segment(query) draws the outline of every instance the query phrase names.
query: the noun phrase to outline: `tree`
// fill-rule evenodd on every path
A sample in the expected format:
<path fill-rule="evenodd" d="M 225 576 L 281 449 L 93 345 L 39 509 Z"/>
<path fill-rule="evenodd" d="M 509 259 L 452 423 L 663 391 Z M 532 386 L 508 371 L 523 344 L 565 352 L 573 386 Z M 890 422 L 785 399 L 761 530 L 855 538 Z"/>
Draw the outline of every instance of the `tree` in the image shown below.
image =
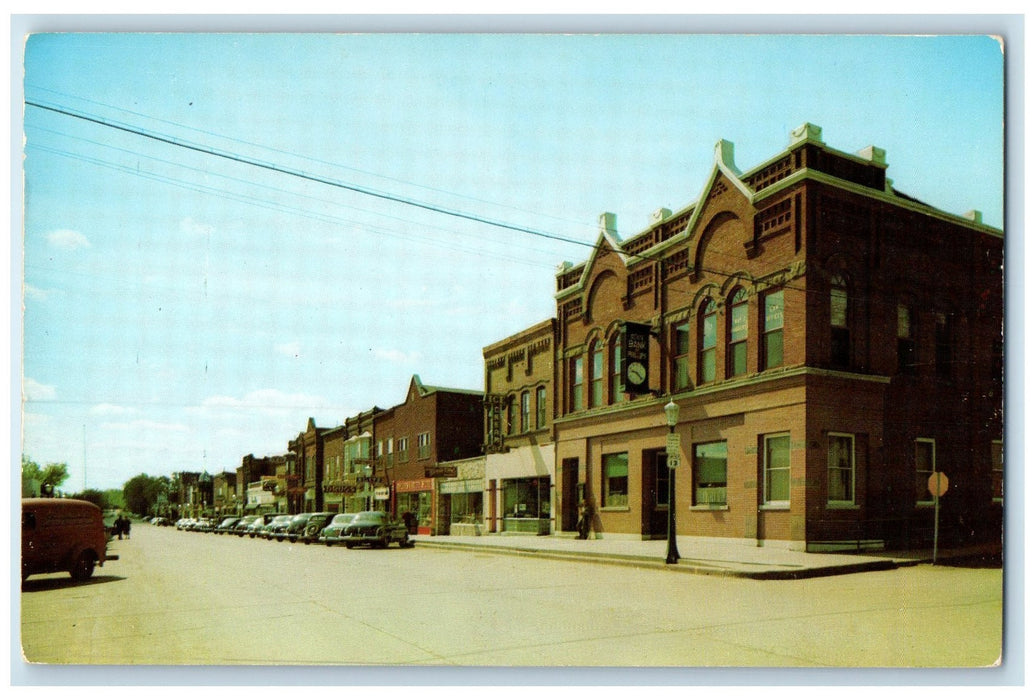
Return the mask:
<path fill-rule="evenodd" d="M 132 478 L 124 484 L 123 495 L 125 508 L 130 512 L 145 515 L 152 513 L 155 505 L 159 500 L 159 496 L 166 494 L 168 490 L 168 477 L 151 477 L 145 474 L 141 474 Z"/>
<path fill-rule="evenodd" d="M 49 484 L 55 491 L 69 478 L 67 463 L 50 463 L 43 467 L 31 460 L 28 456 L 22 454 L 22 497 L 37 497 L 41 495 L 40 489 L 45 484 Z"/>
<path fill-rule="evenodd" d="M 103 510 L 108 509 L 110 505 L 107 501 L 105 493 L 95 489 L 85 489 L 84 491 L 72 495 L 72 498 L 83 500 L 93 503 Z"/>

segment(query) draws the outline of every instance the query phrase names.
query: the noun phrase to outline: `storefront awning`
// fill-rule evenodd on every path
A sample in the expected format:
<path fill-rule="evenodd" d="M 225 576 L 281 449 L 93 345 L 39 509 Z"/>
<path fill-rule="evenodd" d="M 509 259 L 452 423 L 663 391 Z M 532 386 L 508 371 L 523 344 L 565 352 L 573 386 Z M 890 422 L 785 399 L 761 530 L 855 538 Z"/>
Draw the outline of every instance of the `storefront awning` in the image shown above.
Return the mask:
<path fill-rule="evenodd" d="M 486 479 L 522 478 L 527 477 L 544 477 L 552 480 L 555 473 L 554 460 L 555 456 L 554 443 L 550 443 L 543 445 L 527 445 L 512 449 L 505 453 L 495 453 L 486 455 Z"/>

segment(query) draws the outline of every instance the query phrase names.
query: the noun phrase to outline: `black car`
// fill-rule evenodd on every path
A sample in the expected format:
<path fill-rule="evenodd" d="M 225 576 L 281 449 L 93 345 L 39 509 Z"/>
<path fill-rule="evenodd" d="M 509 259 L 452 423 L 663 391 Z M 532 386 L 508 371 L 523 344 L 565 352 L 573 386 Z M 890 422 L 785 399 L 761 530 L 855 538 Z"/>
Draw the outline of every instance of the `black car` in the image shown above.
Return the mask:
<path fill-rule="evenodd" d="M 224 534 L 231 531 L 237 522 L 241 520 L 240 516 L 225 517 L 219 524 L 212 529 L 212 532 L 219 534 Z"/>
<path fill-rule="evenodd" d="M 313 513 L 301 513 L 294 516 L 283 530 L 275 533 L 276 540 L 286 540 L 291 542 L 295 542 L 300 538 L 309 519 Z"/>
<path fill-rule="evenodd" d="M 359 513 L 352 522 L 345 529 L 344 541 L 347 548 L 352 548 L 359 544 L 367 544 L 372 547 L 385 548 L 392 542 L 397 542 L 402 548 L 413 547 L 407 528 L 402 522 L 394 520 L 386 513 L 381 511 L 365 511 Z"/>
<path fill-rule="evenodd" d="M 248 516 L 244 516 L 239 519 L 228 532 L 230 534 L 234 534 L 242 537 L 247 532 L 247 528 L 257 520 L 261 516 L 249 515 Z"/>
<path fill-rule="evenodd" d="M 332 546 L 339 543 L 344 542 L 345 529 L 356 517 L 357 513 L 341 513 L 334 516 L 332 520 L 327 524 L 319 534 L 318 540 L 328 546 Z"/>
<path fill-rule="evenodd" d="M 279 539 L 283 539 L 283 534 L 287 527 L 291 522 L 294 516 L 287 514 L 278 514 L 263 528 L 260 535 L 268 540 Z"/>
<path fill-rule="evenodd" d="M 321 532 L 332 520 L 336 515 L 331 512 L 320 512 L 310 514 L 310 517 L 306 523 L 298 539 L 306 544 L 316 542 Z"/>
<path fill-rule="evenodd" d="M 265 530 L 276 516 L 275 514 L 264 514 L 258 516 L 240 532 L 236 533 L 242 536 L 247 535 L 252 538 L 265 536 Z"/>

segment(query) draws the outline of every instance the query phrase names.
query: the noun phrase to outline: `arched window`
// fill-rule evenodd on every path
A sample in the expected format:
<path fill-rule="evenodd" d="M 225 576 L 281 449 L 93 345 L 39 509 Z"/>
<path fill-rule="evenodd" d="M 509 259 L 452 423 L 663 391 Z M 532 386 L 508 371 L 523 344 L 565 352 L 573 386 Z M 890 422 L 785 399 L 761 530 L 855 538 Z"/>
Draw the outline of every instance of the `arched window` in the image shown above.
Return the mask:
<path fill-rule="evenodd" d="M 590 354 L 591 370 L 590 403 L 591 408 L 603 405 L 604 395 L 604 354 L 603 343 L 600 341 L 596 341 L 591 345 Z"/>
<path fill-rule="evenodd" d="M 610 345 L 611 368 L 609 394 L 609 403 L 614 404 L 621 403 L 624 399 L 623 384 L 621 374 L 621 344 L 619 335 L 615 335 L 612 339 Z"/>
<path fill-rule="evenodd" d="M 713 299 L 709 299 L 702 304 L 699 315 L 699 347 L 698 378 L 700 383 L 706 383 L 715 381 L 715 372 L 717 332 L 716 304 Z"/>
<path fill-rule="evenodd" d="M 545 428 L 547 416 L 547 394 L 546 387 L 541 386 L 536 388 L 536 428 Z"/>
<path fill-rule="evenodd" d="M 748 296 L 746 290 L 742 287 L 736 289 L 730 296 L 728 304 L 729 311 L 727 315 L 728 321 L 727 336 L 728 340 L 727 359 L 727 377 L 734 377 L 747 373 L 748 302 Z"/>
<path fill-rule="evenodd" d="M 673 329 L 672 348 L 673 364 L 672 385 L 673 391 L 680 391 L 689 388 L 690 384 L 690 327 L 688 322 L 676 324 Z"/>
<path fill-rule="evenodd" d="M 521 394 L 520 419 L 520 431 L 523 433 L 528 432 L 531 428 L 530 424 L 531 416 L 531 396 L 530 392 L 526 391 Z"/>
<path fill-rule="evenodd" d="M 831 365 L 836 367 L 847 368 L 850 362 L 850 338 L 848 318 L 848 295 L 847 284 L 843 276 L 835 274 L 830 283 L 830 316 L 831 338 Z"/>
<path fill-rule="evenodd" d="M 569 376 L 569 411 L 581 411 L 583 408 L 583 384 L 584 380 L 583 371 L 583 358 L 579 356 L 570 359 Z"/>

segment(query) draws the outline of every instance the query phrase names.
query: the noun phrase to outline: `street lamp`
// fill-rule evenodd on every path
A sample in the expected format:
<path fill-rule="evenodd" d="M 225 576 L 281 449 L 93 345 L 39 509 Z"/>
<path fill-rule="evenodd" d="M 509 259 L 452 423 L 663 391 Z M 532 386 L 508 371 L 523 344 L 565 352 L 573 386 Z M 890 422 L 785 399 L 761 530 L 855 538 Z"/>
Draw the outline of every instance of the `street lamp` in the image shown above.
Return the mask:
<path fill-rule="evenodd" d="M 671 399 L 664 408 L 669 433 L 667 444 L 667 465 L 669 469 L 668 494 L 668 546 L 666 560 L 666 564 L 676 564 L 680 558 L 676 543 L 675 506 L 675 477 L 676 469 L 679 465 L 679 450 L 680 446 L 679 435 L 674 431 L 679 417 L 679 406 Z"/>

